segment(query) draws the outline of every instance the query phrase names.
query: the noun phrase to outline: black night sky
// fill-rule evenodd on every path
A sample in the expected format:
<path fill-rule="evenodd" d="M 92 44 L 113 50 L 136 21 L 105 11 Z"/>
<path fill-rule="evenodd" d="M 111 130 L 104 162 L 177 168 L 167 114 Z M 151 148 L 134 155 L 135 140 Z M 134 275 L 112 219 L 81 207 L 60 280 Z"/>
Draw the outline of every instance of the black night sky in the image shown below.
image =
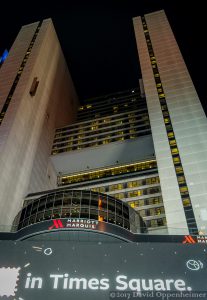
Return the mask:
<path fill-rule="evenodd" d="M 132 22 L 132 17 L 141 15 L 158 10 L 164 9 L 166 13 L 198 93 L 202 102 L 204 108 L 207 114 L 207 76 L 206 31 L 205 1 L 201 0 L 193 1 L 179 0 L 99 0 L 93 1 L 87 0 L 57 1 L 53 3 L 52 1 L 22 1 L 6 1 L 0 4 L 0 24 L 1 28 L 0 45 L 0 54 L 6 48 L 9 50 L 21 26 L 30 23 L 46 18 L 51 17 L 53 21 L 80 100 L 132 88 L 137 86 L 140 75 L 139 65 Z"/>

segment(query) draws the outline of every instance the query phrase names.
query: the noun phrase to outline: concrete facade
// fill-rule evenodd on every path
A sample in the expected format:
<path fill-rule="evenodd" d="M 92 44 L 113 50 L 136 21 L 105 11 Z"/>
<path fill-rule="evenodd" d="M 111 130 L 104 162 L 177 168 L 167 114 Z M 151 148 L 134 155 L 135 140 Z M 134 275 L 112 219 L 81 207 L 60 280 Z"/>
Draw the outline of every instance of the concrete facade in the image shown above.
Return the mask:
<path fill-rule="evenodd" d="M 51 20 L 49 19 L 43 21 L 34 41 L 30 44 L 37 30 L 38 22 L 22 27 L 10 51 L 7 59 L 0 70 L 0 110 L 4 109 L 6 99 L 7 99 L 19 71 L 20 75 L 8 107 L 4 115 L 0 128 L 0 166 L 1 170 L 0 181 L 0 212 L 1 224 L 6 225 L 10 225 L 21 207 L 23 200 L 27 193 L 56 187 L 56 174 L 49 157 L 55 127 L 62 126 L 71 122 L 74 118 L 78 101 L 68 69 Z M 30 95 L 31 87 L 35 77 L 39 82 L 35 95 Z M 25 65 L 21 70 L 20 66 L 25 58 Z M 29 51 L 28 46 L 32 46 Z M 24 55 L 28 53 L 27 57 Z"/>
<path fill-rule="evenodd" d="M 207 145 L 207 126 L 206 117 L 184 61 L 164 11 L 157 12 L 145 15 L 145 18 L 149 32 L 150 37 L 164 91 L 177 144 L 186 180 L 197 225 L 199 230 L 204 231 L 207 229 Z M 153 139 L 157 161 L 168 228 L 169 234 L 175 234 L 180 232 L 184 233 L 188 232 L 183 206 L 171 153 L 164 122 L 149 54 L 143 28 L 141 17 L 136 17 L 134 20 L 134 25 L 136 40 L 146 96 L 150 119 Z"/>
<path fill-rule="evenodd" d="M 115 142 L 97 147 L 93 147 L 80 150 L 76 151 L 67 152 L 60 154 L 51 156 L 51 159 L 56 170 L 56 172 L 64 174 L 69 174 L 83 171 L 88 170 L 92 170 L 111 166 L 130 163 L 137 161 L 146 159 L 152 157 L 154 152 L 153 144 L 151 135 L 147 135 L 138 139 Z M 105 153 L 105 155 L 102 154 Z"/>

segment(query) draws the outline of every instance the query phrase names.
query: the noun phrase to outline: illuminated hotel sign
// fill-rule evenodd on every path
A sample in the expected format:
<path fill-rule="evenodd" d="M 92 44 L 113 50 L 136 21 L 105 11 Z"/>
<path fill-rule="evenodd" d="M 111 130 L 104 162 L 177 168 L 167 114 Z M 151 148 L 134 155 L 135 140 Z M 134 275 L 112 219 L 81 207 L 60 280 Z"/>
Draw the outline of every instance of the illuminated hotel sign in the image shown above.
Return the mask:
<path fill-rule="evenodd" d="M 56 219 L 52 220 L 52 225 L 48 227 L 48 230 L 66 228 L 77 229 L 97 229 L 97 225 L 100 223 L 96 220 L 84 219 L 74 218 L 71 218 L 67 219 Z"/>
<path fill-rule="evenodd" d="M 185 295 L 184 299 L 198 299 L 192 295 L 200 294 L 199 298 L 207 299 L 207 287 L 206 283 L 207 273 L 207 246 L 203 244 L 196 244 L 192 247 L 186 244 L 162 243 L 105 243 L 95 242 L 91 243 L 63 241 L 24 241 L 18 242 L 0 241 L 0 299 L 17 300 L 43 300 L 48 299 L 53 300 L 84 299 L 97 300 L 125 298 L 130 299 L 143 297 L 152 299 L 165 299 L 170 300 L 169 293 L 173 294 L 175 299 L 175 293 Z"/>
<path fill-rule="evenodd" d="M 207 236 L 201 235 L 194 237 L 190 236 L 192 235 L 187 235 L 185 236 L 184 237 L 184 238 L 182 242 L 184 244 L 189 244 L 202 243 L 207 244 Z"/>

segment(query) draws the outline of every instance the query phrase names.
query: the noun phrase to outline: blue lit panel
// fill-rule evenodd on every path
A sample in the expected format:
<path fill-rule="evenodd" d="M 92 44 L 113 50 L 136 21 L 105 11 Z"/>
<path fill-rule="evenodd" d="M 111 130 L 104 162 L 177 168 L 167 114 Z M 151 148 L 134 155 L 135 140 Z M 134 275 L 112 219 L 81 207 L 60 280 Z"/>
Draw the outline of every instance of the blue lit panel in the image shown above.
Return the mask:
<path fill-rule="evenodd" d="M 0 63 L 3 63 L 7 57 L 9 53 L 7 49 L 5 49 L 2 56 L 0 58 Z"/>

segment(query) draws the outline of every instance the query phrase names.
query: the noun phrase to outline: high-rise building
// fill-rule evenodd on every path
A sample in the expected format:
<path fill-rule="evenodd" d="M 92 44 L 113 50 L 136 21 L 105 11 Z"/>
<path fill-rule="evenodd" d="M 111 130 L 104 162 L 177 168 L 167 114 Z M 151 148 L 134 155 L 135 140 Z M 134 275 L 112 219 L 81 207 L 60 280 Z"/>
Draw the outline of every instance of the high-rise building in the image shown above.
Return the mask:
<path fill-rule="evenodd" d="M 178 46 L 164 11 L 160 11 L 141 17 L 134 18 L 134 26 L 144 85 L 152 133 L 153 141 L 158 168 L 165 211 L 169 233 L 175 232 L 175 229 L 190 230 L 197 227 L 199 231 L 206 230 L 207 218 L 207 128 L 206 117 Z"/>
<path fill-rule="evenodd" d="M 78 100 L 51 21 L 46 20 L 23 27 L 0 70 L 0 102 L 1 106 L 0 121 L 0 219 L 2 225 L 0 235 L 0 298 L 52 300 L 113 299 L 133 296 L 160 298 L 172 295 L 178 298 L 206 298 L 206 251 L 207 237 L 197 231 L 206 231 L 207 216 L 206 193 L 207 124 L 204 113 L 180 52 L 164 13 L 162 11 L 133 19 L 143 77 L 136 88 L 88 100 L 81 104 L 76 114 Z"/>
<path fill-rule="evenodd" d="M 39 191 L 56 187 L 56 173 L 49 159 L 54 132 L 55 127 L 64 125 L 73 120 L 78 102 L 74 88 L 51 20 L 48 19 L 41 22 L 23 26 L 10 50 L 7 58 L 0 70 L 0 166 L 1 170 L 0 179 L 0 214 L 1 224 L 6 225 L 11 225 L 15 216 L 22 206 L 22 202 L 25 196 L 30 192 Z"/>
<path fill-rule="evenodd" d="M 112 223 L 130 230 L 129 222 L 130 214 L 125 203 L 137 210 L 144 220 L 151 234 L 180 234 L 195 233 L 206 230 L 207 212 L 207 173 L 206 169 L 207 149 L 207 125 L 205 115 L 164 11 L 160 11 L 133 19 L 143 79 L 139 81 L 139 88 L 86 100 L 79 108 L 76 121 L 76 108 L 78 101 L 50 19 L 40 24 L 36 23 L 23 27 L 0 71 L 0 90 L 6 92 L 0 96 L 2 105 L 0 133 L 2 137 L 1 154 L 2 171 L 0 204 L 3 224 L 11 224 L 24 202 L 22 209 L 15 220 L 15 224 L 20 228 L 47 220 L 59 218 L 85 218 Z"/>

